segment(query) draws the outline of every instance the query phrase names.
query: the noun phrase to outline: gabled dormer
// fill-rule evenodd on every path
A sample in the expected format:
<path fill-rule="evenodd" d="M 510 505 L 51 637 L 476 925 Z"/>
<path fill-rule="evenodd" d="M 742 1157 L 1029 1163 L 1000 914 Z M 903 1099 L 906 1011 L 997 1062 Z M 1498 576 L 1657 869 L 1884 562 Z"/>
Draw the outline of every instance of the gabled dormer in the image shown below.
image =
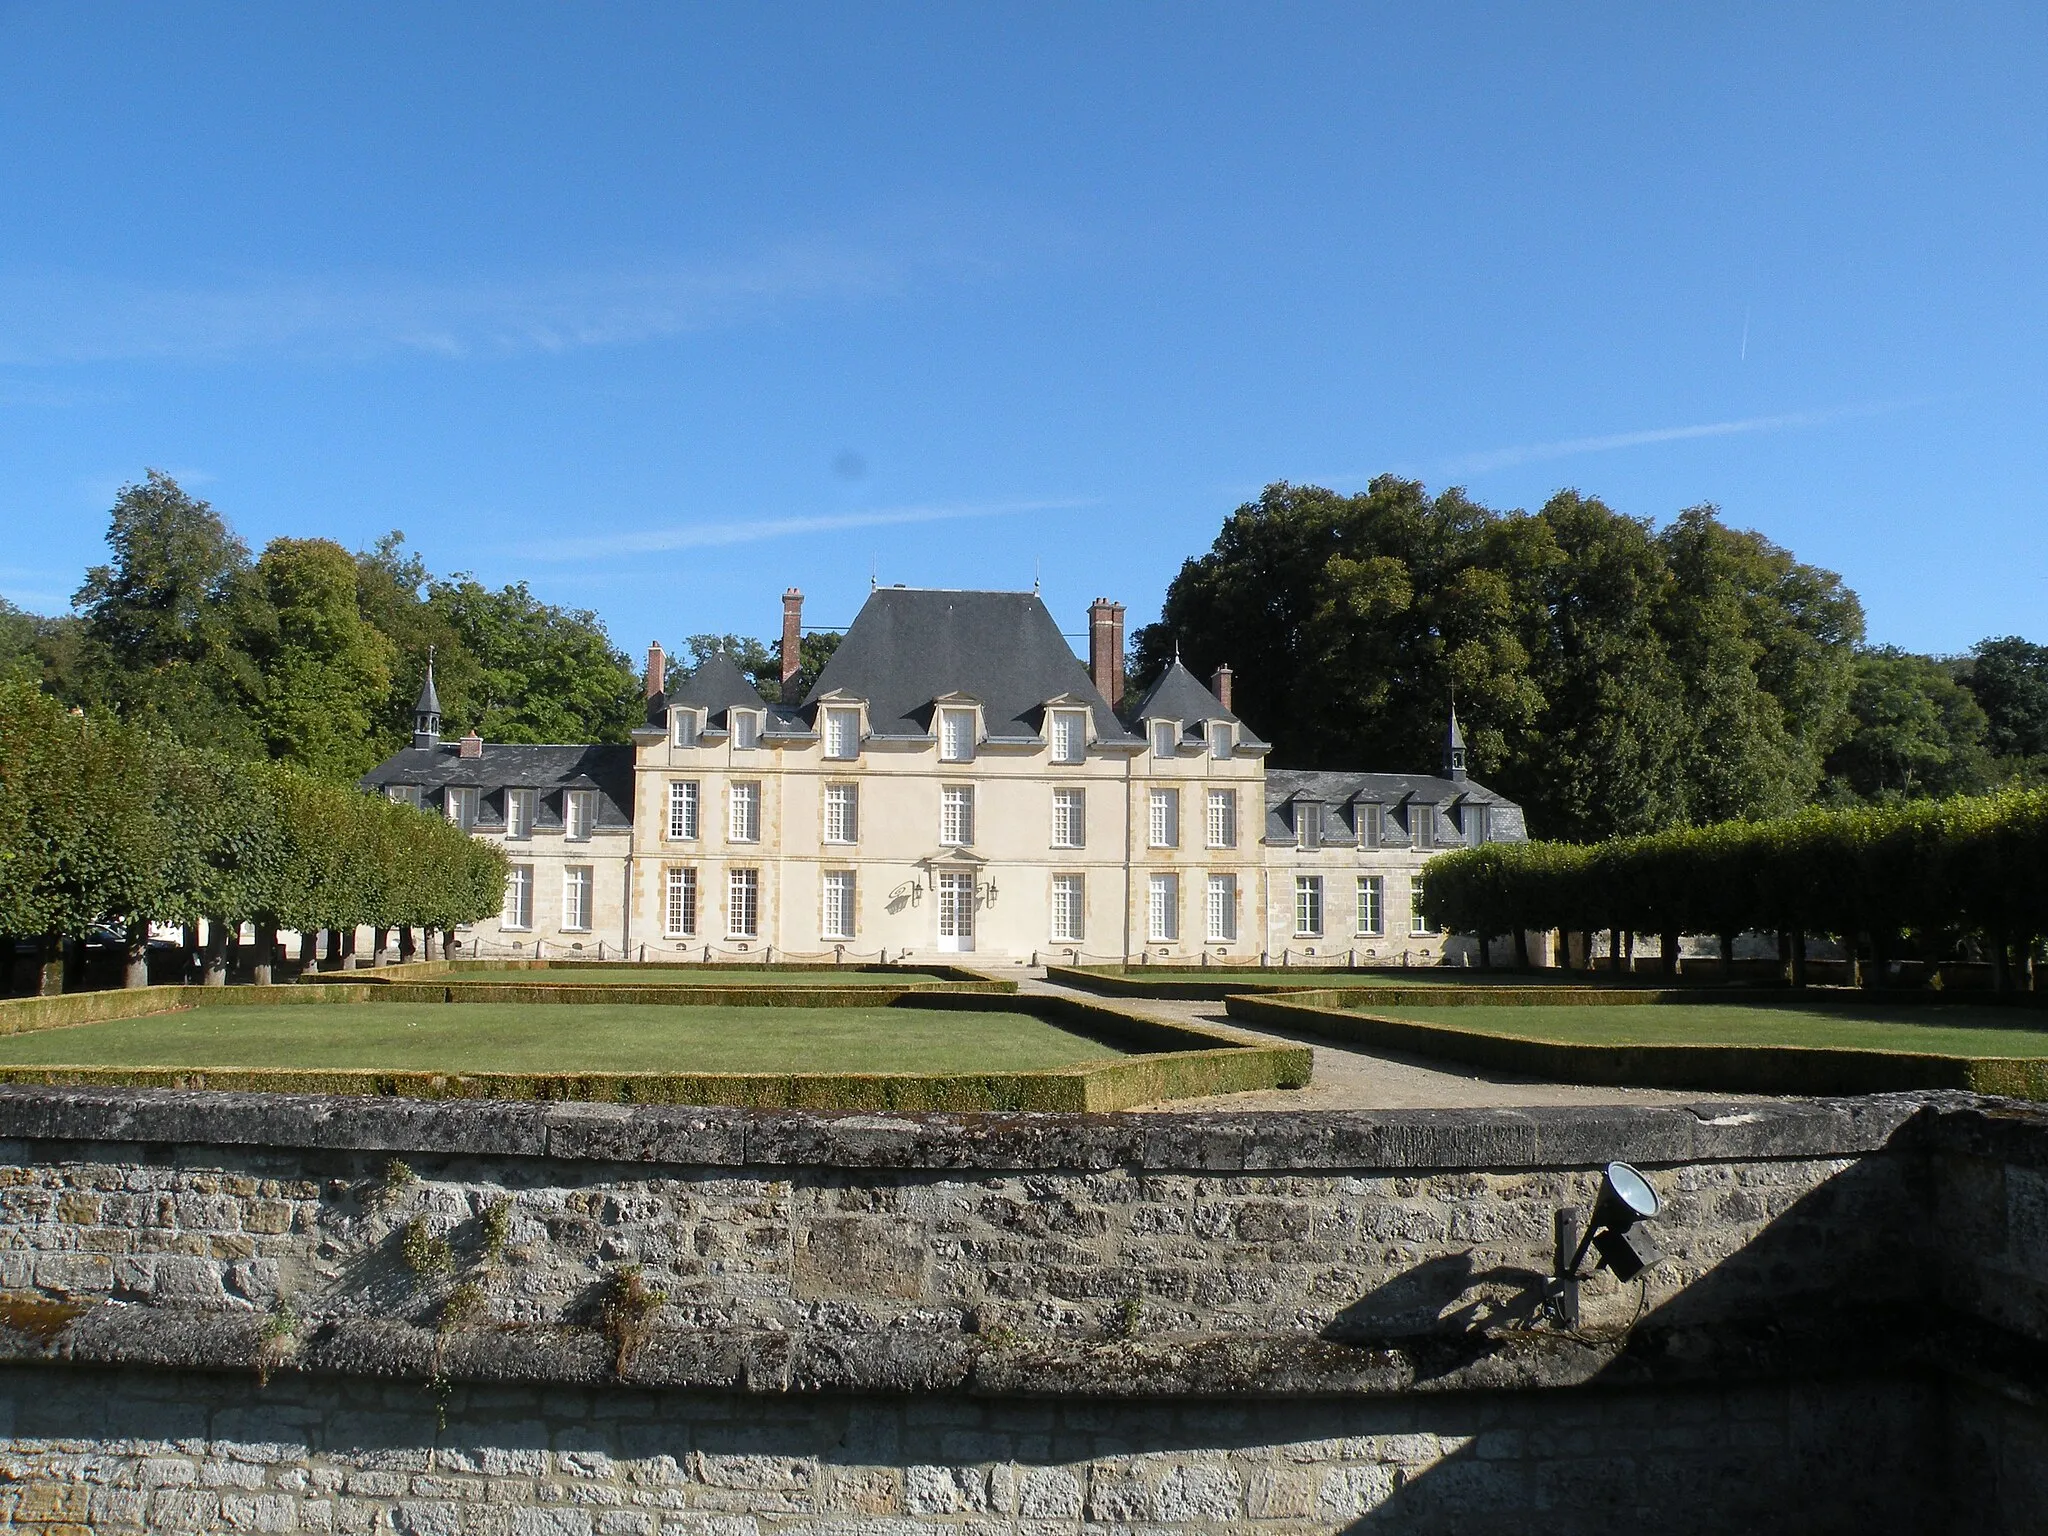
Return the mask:
<path fill-rule="evenodd" d="M 866 700 L 844 690 L 835 689 L 812 697 L 805 707 L 811 712 L 814 731 L 823 742 L 823 756 L 829 761 L 854 761 L 860 757 L 863 744 L 870 732 Z"/>
<path fill-rule="evenodd" d="M 1176 657 L 1129 717 L 1155 757 L 1166 759 L 1201 752 L 1225 760 L 1242 755 L 1263 755 L 1268 745 L 1249 732 L 1217 693 L 1204 686 Z M 1228 669 L 1219 669 L 1218 680 L 1227 687 Z"/>
<path fill-rule="evenodd" d="M 979 745 L 987 738 L 982 701 L 969 693 L 957 691 L 938 696 L 931 703 L 931 732 L 937 741 L 939 761 L 944 765 L 974 762 Z"/>
<path fill-rule="evenodd" d="M 767 726 L 769 706 L 727 653 L 718 652 L 707 658 L 690 676 L 667 691 L 670 739 L 677 746 L 728 742 L 739 748 L 758 746 Z"/>
<path fill-rule="evenodd" d="M 1093 697 L 1076 692 L 1066 692 L 1046 700 L 1041 709 L 1040 735 L 1052 764 L 1071 766 L 1085 762 L 1095 738 L 1093 727 Z"/>

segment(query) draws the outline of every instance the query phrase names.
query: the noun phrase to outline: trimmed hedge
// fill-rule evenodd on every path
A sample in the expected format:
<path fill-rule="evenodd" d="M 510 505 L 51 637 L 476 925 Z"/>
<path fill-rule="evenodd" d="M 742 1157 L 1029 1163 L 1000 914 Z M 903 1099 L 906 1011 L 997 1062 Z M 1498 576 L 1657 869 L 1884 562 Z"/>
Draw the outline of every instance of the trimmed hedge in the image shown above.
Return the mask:
<path fill-rule="evenodd" d="M 829 978 L 839 967 L 705 967 L 715 974 L 733 973 L 732 986 L 671 982 L 636 987 L 615 983 L 580 985 L 573 981 L 555 982 L 475 980 L 470 978 L 503 974 L 513 976 L 558 969 L 552 962 L 524 963 L 436 961 L 306 975 L 298 984 L 319 989 L 356 986 L 372 987 L 389 1000 L 433 1000 L 416 995 L 424 991 L 447 994 L 440 1000 L 516 1002 L 580 1001 L 661 1002 L 681 1004 L 716 1003 L 741 1006 L 848 1006 L 855 997 L 881 1004 L 912 992 L 947 991 L 980 996 L 1017 994 L 1017 982 L 949 968 L 900 972 L 882 968 L 862 968 L 861 974 L 901 974 L 896 986 L 832 987 Z M 744 976 L 780 973 L 787 970 L 818 977 L 818 986 L 747 987 Z M 631 971 L 630 963 L 582 962 L 560 966 L 561 971 L 600 970 L 609 976 Z"/>
<path fill-rule="evenodd" d="M 1230 1016 L 1329 1039 L 1560 1082 L 1783 1095 L 1844 1095 L 1934 1089 L 1953 1089 L 2032 1100 L 2048 1100 L 2048 1058 L 1980 1058 L 1856 1048 L 1695 1044 L 1624 1045 L 1542 1041 L 1457 1027 L 1346 1011 L 1362 1004 L 1358 994 L 1327 992 L 1276 998 L 1239 995 L 1226 1003 Z M 1559 997 L 1545 990 L 1542 1001 L 1633 1004 L 1698 1000 L 1683 994 L 1587 992 L 1585 996 Z"/>

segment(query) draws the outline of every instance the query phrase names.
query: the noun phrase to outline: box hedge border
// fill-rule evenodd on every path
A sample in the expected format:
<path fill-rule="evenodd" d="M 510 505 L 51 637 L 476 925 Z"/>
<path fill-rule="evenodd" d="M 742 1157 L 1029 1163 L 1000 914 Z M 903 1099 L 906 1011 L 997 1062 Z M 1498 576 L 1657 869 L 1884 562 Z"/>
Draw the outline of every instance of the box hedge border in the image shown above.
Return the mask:
<path fill-rule="evenodd" d="M 964 987 L 983 992 L 1017 992 L 1015 979 L 997 978 L 963 967 L 940 964 L 908 966 L 838 965 L 827 962 L 766 963 L 708 962 L 648 962 L 455 960 L 412 962 L 348 971 L 308 972 L 297 979 L 301 984 L 328 985 L 415 983 L 424 979 L 458 982 L 465 976 L 519 975 L 540 972 L 601 972 L 613 975 L 641 968 L 669 972 L 691 970 L 733 977 L 732 986 L 743 987 L 747 976 L 793 974 L 823 978 L 836 974 L 890 975 L 902 990 Z M 696 983 L 667 982 L 648 984 L 674 987 Z M 574 983 L 531 983 L 556 987 Z"/>
<path fill-rule="evenodd" d="M 1114 1061 L 1034 1072 L 922 1074 L 749 1073 L 450 1073 L 369 1069 L 223 1069 L 0 1065 L 0 1083 L 370 1095 L 434 1099 L 560 1100 L 808 1109 L 1104 1112 L 1165 1100 L 1307 1085 L 1313 1061 L 1309 1048 L 1254 1041 L 1227 1029 L 1148 1018 L 1073 999 L 1002 992 L 774 989 L 746 993 L 747 1000 L 785 1006 L 885 1006 L 950 1011 L 1024 1013 L 1139 1052 Z M 364 1002 L 537 1001 L 677 1005 L 676 988 L 538 988 L 540 998 L 468 998 L 450 993 L 487 990 L 428 984 L 419 986 L 167 987 L 0 1001 L 0 1035 L 211 1006 L 274 1004 L 338 1006 Z"/>
<path fill-rule="evenodd" d="M 1376 989 L 1334 989 L 1284 997 L 1232 996 L 1225 1005 L 1231 1017 L 1341 1042 L 1416 1055 L 1557 1082 L 1785 1095 L 1831 1096 L 1931 1089 L 1955 1089 L 2032 1100 L 2048 1100 L 2048 1058 L 1968 1057 L 1847 1047 L 1688 1044 L 1622 1045 L 1544 1041 L 1347 1010 L 1417 1002 L 1414 992 L 1393 996 Z M 1653 1004 L 1662 1001 L 1698 1001 L 1697 994 L 1644 992 L 1624 993 L 1545 989 L 1523 1002 Z M 1431 1005 L 1452 1001 L 1432 994 Z"/>

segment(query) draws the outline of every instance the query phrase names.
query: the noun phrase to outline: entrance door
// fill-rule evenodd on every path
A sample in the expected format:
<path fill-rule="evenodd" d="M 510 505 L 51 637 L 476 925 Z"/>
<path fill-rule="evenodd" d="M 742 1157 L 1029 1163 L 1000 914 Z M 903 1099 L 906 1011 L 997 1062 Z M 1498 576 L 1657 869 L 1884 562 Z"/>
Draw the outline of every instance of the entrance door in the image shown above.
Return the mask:
<path fill-rule="evenodd" d="M 972 873 L 945 872 L 938 875 L 939 948 L 941 952 L 971 952 L 974 947 L 975 882 Z"/>

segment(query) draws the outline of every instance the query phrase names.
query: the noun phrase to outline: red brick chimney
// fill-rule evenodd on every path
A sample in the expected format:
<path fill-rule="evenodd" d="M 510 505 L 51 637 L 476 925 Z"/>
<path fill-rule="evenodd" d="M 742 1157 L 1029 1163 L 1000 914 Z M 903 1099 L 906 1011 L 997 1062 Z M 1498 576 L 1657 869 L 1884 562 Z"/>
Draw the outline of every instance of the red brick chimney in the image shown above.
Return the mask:
<path fill-rule="evenodd" d="M 1099 597 L 1091 605 L 1089 611 L 1089 667 L 1092 683 L 1113 708 L 1120 707 L 1123 693 L 1124 605 Z"/>
<path fill-rule="evenodd" d="M 665 655 L 658 642 L 650 642 L 647 654 L 646 677 L 646 696 L 651 699 L 665 690 Z"/>
<path fill-rule="evenodd" d="M 479 734 L 473 729 L 458 741 L 458 757 L 464 759 L 476 759 L 482 757 L 484 744 Z"/>
<path fill-rule="evenodd" d="M 1212 676 L 1211 683 L 1211 690 L 1226 710 L 1233 710 L 1232 693 L 1233 673 L 1229 665 L 1225 663 L 1218 666 Z"/>
<path fill-rule="evenodd" d="M 783 613 L 781 652 L 781 678 L 784 703 L 796 702 L 790 697 L 791 683 L 801 668 L 802 610 L 802 594 L 798 588 L 792 587 L 786 590 L 782 597 Z"/>

